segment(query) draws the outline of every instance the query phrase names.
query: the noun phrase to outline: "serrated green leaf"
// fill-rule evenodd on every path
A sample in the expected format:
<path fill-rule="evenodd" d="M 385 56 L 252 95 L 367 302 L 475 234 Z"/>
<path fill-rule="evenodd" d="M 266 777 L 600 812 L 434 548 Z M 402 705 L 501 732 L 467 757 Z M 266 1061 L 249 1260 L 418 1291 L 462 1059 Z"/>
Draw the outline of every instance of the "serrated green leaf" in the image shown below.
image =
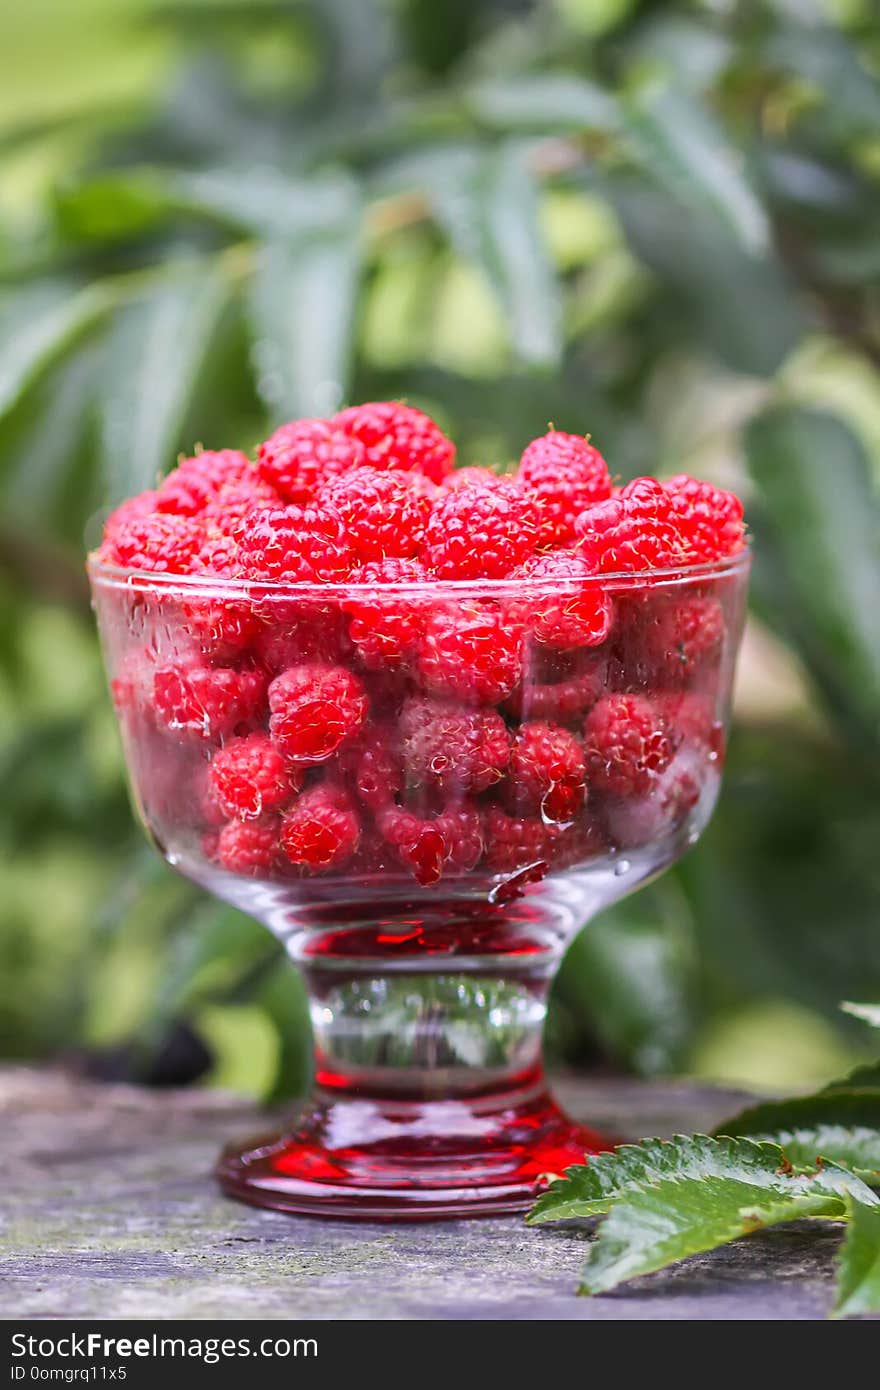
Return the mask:
<path fill-rule="evenodd" d="M 723 131 L 695 96 L 653 81 L 633 93 L 624 104 L 630 143 L 644 174 L 668 190 L 680 204 L 698 213 L 711 212 L 748 254 L 757 255 L 770 246 L 769 224 L 763 206 L 748 180 L 738 153 L 730 145 Z"/>
<path fill-rule="evenodd" d="M 602 1224 L 585 1260 L 579 1292 L 587 1294 L 606 1292 L 629 1279 L 661 1269 L 697 1253 L 715 1249 L 743 1235 L 803 1217 L 843 1217 L 846 1205 L 840 1196 L 804 1191 L 785 1193 L 731 1177 L 713 1177 L 685 1184 L 672 1180 L 659 1181 L 651 1190 L 638 1191 L 620 1201 Z"/>
<path fill-rule="evenodd" d="M 566 73 L 547 73 L 538 75 L 525 74 L 512 78 L 492 78 L 474 85 L 467 93 L 467 105 L 477 119 L 508 134 L 516 132 L 550 133 L 615 132 L 621 125 L 621 116 L 617 100 L 601 87 L 581 77 Z"/>
<path fill-rule="evenodd" d="M 113 291 L 99 282 L 83 289 L 59 283 L 29 287 L 6 294 L 0 307 L 0 418 L 5 417 L 42 375 L 110 312 L 116 301 Z"/>
<path fill-rule="evenodd" d="M 854 1173 L 870 1186 L 876 1187 L 880 1181 L 880 1129 L 855 1124 L 848 1126 L 832 1124 L 816 1123 L 809 1126 L 791 1129 L 783 1128 L 767 1136 L 780 1144 L 790 1162 L 797 1168 L 811 1168 L 816 1166 L 818 1160 L 834 1162 Z"/>
<path fill-rule="evenodd" d="M 845 1001 L 840 1005 L 843 1011 L 875 1028 L 880 1028 L 880 1004 L 870 1004 Z M 880 1063 L 878 1063 L 878 1071 L 880 1071 Z"/>
<path fill-rule="evenodd" d="M 834 416 L 796 408 L 777 408 L 754 419 L 746 433 L 747 464 L 757 490 L 752 516 L 759 542 L 753 584 L 767 616 L 795 645 L 826 698 L 830 711 L 858 724 L 860 736 L 876 743 L 878 736 L 877 711 L 880 707 L 880 605 L 865 598 L 880 591 L 880 505 L 873 487 L 869 460 L 855 435 Z"/>
<path fill-rule="evenodd" d="M 836 1169 L 809 1177 L 792 1178 L 782 1150 L 777 1144 L 736 1137 L 678 1136 L 670 1140 L 648 1139 L 636 1145 L 621 1145 L 612 1153 L 591 1157 L 585 1165 L 572 1167 L 540 1197 L 528 1215 L 529 1224 L 599 1215 L 611 1210 L 615 1204 L 637 1192 L 654 1190 L 660 1183 L 671 1183 L 684 1193 L 689 1184 L 699 1184 L 711 1179 L 737 1181 L 754 1192 L 764 1188 L 784 1195 L 822 1192 L 825 1197 L 838 1194 L 851 1182 L 858 1183 L 851 1175 Z"/>
<path fill-rule="evenodd" d="M 840 1253 L 833 1317 L 837 1318 L 880 1313 L 880 1210 L 874 1206 L 868 1206 L 851 1196 L 847 1200 L 848 1227 Z"/>
<path fill-rule="evenodd" d="M 880 1174 L 880 1088 L 876 1087 L 877 1068 L 859 1068 L 847 1081 L 866 1080 L 865 1089 L 843 1089 L 845 1082 L 833 1083 L 831 1087 L 816 1094 L 749 1107 L 717 1127 L 717 1135 L 746 1135 L 778 1143 L 794 1166 L 813 1166 L 818 1158 L 838 1163 L 857 1172 L 872 1184 Z"/>
<path fill-rule="evenodd" d="M 230 287 L 227 279 L 215 264 L 197 264 L 180 267 L 152 293 L 121 311 L 108 340 L 99 401 L 101 452 L 107 498 L 113 503 L 152 486 L 172 461 L 178 447 L 182 422 Z"/>

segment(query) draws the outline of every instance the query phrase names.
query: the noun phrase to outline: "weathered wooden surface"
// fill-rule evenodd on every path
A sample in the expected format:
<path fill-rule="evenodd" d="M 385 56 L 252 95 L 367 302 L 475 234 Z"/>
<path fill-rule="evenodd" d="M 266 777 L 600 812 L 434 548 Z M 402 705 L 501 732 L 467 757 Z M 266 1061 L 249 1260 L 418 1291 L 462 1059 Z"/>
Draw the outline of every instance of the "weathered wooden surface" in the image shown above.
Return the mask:
<path fill-rule="evenodd" d="M 220 1143 L 265 1127 L 265 1119 L 243 1102 L 206 1092 L 146 1093 L 125 1086 L 101 1087 L 24 1069 L 0 1069 L 0 1317 L 372 1318 L 606 1319 L 812 1319 L 826 1315 L 838 1232 L 831 1225 L 794 1226 L 751 1237 L 600 1298 L 574 1296 L 585 1237 L 573 1230 L 527 1229 L 519 1217 L 394 1226 L 297 1218 L 246 1207 L 221 1197 L 209 1174 Z M 557 1087 L 572 1113 L 622 1134 L 668 1133 L 709 1127 L 731 1110 L 731 1095 L 673 1084 L 575 1083 Z"/>

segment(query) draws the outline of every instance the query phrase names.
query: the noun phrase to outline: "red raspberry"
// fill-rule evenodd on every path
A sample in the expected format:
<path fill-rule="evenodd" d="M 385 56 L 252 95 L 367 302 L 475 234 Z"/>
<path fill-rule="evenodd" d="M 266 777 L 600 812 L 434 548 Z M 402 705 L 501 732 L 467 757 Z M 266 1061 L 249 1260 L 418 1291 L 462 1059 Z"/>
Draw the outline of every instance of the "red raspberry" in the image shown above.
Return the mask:
<path fill-rule="evenodd" d="M 401 712 L 398 729 L 402 761 L 409 782 L 438 789 L 447 796 L 460 797 L 463 792 L 479 793 L 498 782 L 507 767 L 510 755 L 510 740 L 506 725 L 498 712 L 486 709 L 469 710 L 431 698 L 414 697 L 406 702 Z"/>
<path fill-rule="evenodd" d="M 525 561 L 534 549 L 537 524 L 535 509 L 513 483 L 502 484 L 496 486 L 462 487 L 445 492 L 434 507 L 428 523 L 422 557 L 427 567 L 437 579 L 504 578 Z"/>
<path fill-rule="evenodd" d="M 532 441 L 523 453 L 516 477 L 523 488 L 537 503 L 540 521 L 539 546 L 543 548 L 567 546 L 575 542 L 575 518 L 588 507 L 611 496 L 611 482 L 607 466 L 602 456 L 584 437 L 552 430 L 545 435 Z"/>
<path fill-rule="evenodd" d="M 189 601 L 181 607 L 185 628 L 204 655 L 216 662 L 233 660 L 248 647 L 262 626 L 256 613 L 245 603 L 232 600 L 213 600 Z"/>
<path fill-rule="evenodd" d="M 360 836 L 360 825 L 349 800 L 343 789 L 323 783 L 304 793 L 282 821 L 281 844 L 285 855 L 292 864 L 314 871 L 321 871 L 342 866 L 350 860 L 357 848 Z"/>
<path fill-rule="evenodd" d="M 104 522 L 103 537 L 105 546 L 120 530 L 125 529 L 132 520 L 142 518 L 156 511 L 157 491 L 149 490 L 125 500 L 110 513 Z"/>
<path fill-rule="evenodd" d="M 264 876 L 276 867 L 279 855 L 278 848 L 279 823 L 277 817 L 272 816 L 254 821 L 231 821 L 220 830 L 212 855 L 229 872 L 250 877 Z"/>
<path fill-rule="evenodd" d="M 525 679 L 506 702 L 506 707 L 517 719 L 549 720 L 556 723 L 581 723 L 585 714 L 597 701 L 605 691 L 605 663 L 597 667 L 553 683 L 540 683 Z"/>
<path fill-rule="evenodd" d="M 663 486 L 672 501 L 674 514 L 685 541 L 688 563 L 705 563 L 719 560 L 739 552 L 745 545 L 745 533 L 742 502 L 736 495 L 681 473 L 668 480 Z"/>
<path fill-rule="evenodd" d="M 421 475 L 378 471 L 370 466 L 363 466 L 327 482 L 319 492 L 319 501 L 332 507 L 342 518 L 346 537 L 356 560 L 363 562 L 381 561 L 387 557 L 414 557 L 420 549 L 431 508 L 433 487 Z"/>
<path fill-rule="evenodd" d="M 494 870 L 506 873 L 531 869 L 530 880 L 537 880 L 546 873 L 554 852 L 554 832 L 538 818 L 522 818 L 510 816 L 498 807 L 490 806 L 486 812 L 484 825 L 485 843 L 485 863 Z"/>
<path fill-rule="evenodd" d="M 341 756 L 342 765 L 349 768 L 356 793 L 362 804 L 374 811 L 390 806 L 403 787 L 403 776 L 399 761 L 392 747 L 393 740 L 389 731 L 381 726 L 372 725 L 367 727 L 358 743 L 351 751 L 350 756 L 345 750 Z"/>
<path fill-rule="evenodd" d="M 606 807 L 606 823 L 611 840 L 620 849 L 640 848 L 655 844 L 676 830 L 698 803 L 705 774 L 691 752 L 676 756 L 665 771 L 661 773 L 649 795 L 610 802 Z"/>
<path fill-rule="evenodd" d="M 455 447 L 430 418 L 421 411 L 397 402 L 376 402 L 348 408 L 336 415 L 332 423 L 364 446 L 367 463 L 376 468 L 420 473 L 439 484 L 454 466 Z"/>
<path fill-rule="evenodd" d="M 671 743 L 676 750 L 683 745 L 708 749 L 711 762 L 722 763 L 725 750 L 725 732 L 723 723 L 717 718 L 713 701 L 706 696 L 695 692 L 686 692 L 679 694 L 669 694 L 660 697 L 659 703 L 668 727 Z"/>
<path fill-rule="evenodd" d="M 608 695 L 593 708 L 585 723 L 585 749 L 589 784 L 606 793 L 617 796 L 645 795 L 650 791 L 657 775 L 667 767 L 672 757 L 672 748 L 662 709 L 642 695 Z"/>
<path fill-rule="evenodd" d="M 436 606 L 427 617 L 425 635 L 419 651 L 419 671 L 428 692 L 459 698 L 469 703 L 498 703 L 512 692 L 521 675 L 523 638 L 522 628 L 500 609 L 476 600 L 458 605 Z"/>
<path fill-rule="evenodd" d="M 446 862 L 451 868 L 467 872 L 475 868 L 484 853 L 485 844 L 481 814 L 475 808 L 459 806 L 436 815 L 434 825 L 441 835 L 446 846 Z"/>
<path fill-rule="evenodd" d="M 269 687 L 270 733 L 273 741 L 285 756 L 295 762 L 314 764 L 325 762 L 343 745 L 355 737 L 366 718 L 368 703 L 364 688 L 358 677 L 344 668 L 316 663 L 294 667 L 274 679 Z"/>
<path fill-rule="evenodd" d="M 346 600 L 346 607 L 351 616 L 350 635 L 365 665 L 371 669 L 397 666 L 406 662 L 421 639 L 427 610 L 427 597 L 396 589 L 384 594 L 372 586 L 421 584 L 426 578 L 424 568 L 419 560 L 389 558 L 362 565 L 351 574 L 352 583 L 371 586 L 371 592 Z"/>
<path fill-rule="evenodd" d="M 239 546 L 239 561 L 243 575 L 249 580 L 280 581 L 314 583 L 345 579 L 351 559 L 340 516 L 330 507 L 312 505 L 303 507 L 292 505 L 285 508 L 257 508 L 246 514 L 234 534 Z"/>
<path fill-rule="evenodd" d="M 254 474 L 253 467 L 245 454 L 236 450 L 227 449 L 219 451 L 207 450 L 183 460 L 161 483 L 156 500 L 156 511 L 184 516 L 193 516 L 203 511 L 209 503 L 215 500 L 225 486 L 240 483 Z"/>
<path fill-rule="evenodd" d="M 223 486 L 204 508 L 203 517 L 209 537 L 221 538 L 234 536 L 245 516 L 255 508 L 282 508 L 285 504 L 276 490 L 262 480 L 252 467 L 248 476 L 240 481 Z"/>
<path fill-rule="evenodd" d="M 544 821 L 557 824 L 571 821 L 583 806 L 586 794 L 586 772 L 583 748 L 577 738 L 569 731 L 546 722 L 534 721 L 522 725 L 514 738 L 507 781 L 507 801 L 517 815 L 541 815 Z"/>
<path fill-rule="evenodd" d="M 673 567 L 685 563 L 686 551 L 669 494 L 654 479 L 640 478 L 627 485 L 616 497 L 588 508 L 577 517 L 574 528 L 579 538 L 578 548 L 594 569 L 604 573 L 645 571 L 649 569 Z"/>
<path fill-rule="evenodd" d="M 191 664 L 165 666 L 155 672 L 153 684 L 154 703 L 159 716 L 169 729 L 191 732 L 206 740 L 227 736 L 254 719 L 265 697 L 266 675 L 257 668 L 243 667 L 239 669 Z"/>
<path fill-rule="evenodd" d="M 652 620 L 640 631 L 638 625 L 632 629 L 632 656 L 646 665 L 653 678 L 675 684 L 685 684 L 703 667 L 717 657 L 725 636 L 725 622 L 722 608 L 716 599 L 710 596 L 690 595 L 679 599 L 673 598 L 659 606 L 651 604 Z"/>
<path fill-rule="evenodd" d="M 257 466 L 261 477 L 289 502 L 301 504 L 312 501 L 320 486 L 329 479 L 356 467 L 364 462 L 365 450 L 357 440 L 323 419 L 300 419 L 284 424 L 259 446 Z"/>
<path fill-rule="evenodd" d="M 596 580 L 590 565 L 584 557 L 574 552 L 562 551 L 534 557 L 522 567 L 517 576 L 530 581 L 541 581 L 539 591 L 526 597 L 518 607 L 521 619 L 533 633 L 538 641 L 555 650 L 602 645 L 609 635 L 613 620 L 613 606 L 611 598 Z"/>
<path fill-rule="evenodd" d="M 156 513 L 143 515 L 130 515 L 115 523 L 112 532 L 102 548 L 101 559 L 107 563 L 133 571 L 148 571 L 154 573 L 187 574 L 193 571 L 197 556 L 205 539 L 201 522 L 194 518 Z"/>
<path fill-rule="evenodd" d="M 337 665 L 350 655 L 351 647 L 347 637 L 344 614 L 336 607 L 305 602 L 292 607 L 282 603 L 284 622 L 271 622 L 272 603 L 265 601 L 261 605 L 268 622 L 256 639 L 254 649 L 259 660 L 271 674 L 276 675 L 292 667 L 305 664 Z"/>
<path fill-rule="evenodd" d="M 277 810 L 287 802 L 297 788 L 301 775 L 290 769 L 267 735 L 257 732 L 232 740 L 216 753 L 210 766 L 209 781 L 216 801 L 228 817 L 256 820 L 265 812 Z"/>

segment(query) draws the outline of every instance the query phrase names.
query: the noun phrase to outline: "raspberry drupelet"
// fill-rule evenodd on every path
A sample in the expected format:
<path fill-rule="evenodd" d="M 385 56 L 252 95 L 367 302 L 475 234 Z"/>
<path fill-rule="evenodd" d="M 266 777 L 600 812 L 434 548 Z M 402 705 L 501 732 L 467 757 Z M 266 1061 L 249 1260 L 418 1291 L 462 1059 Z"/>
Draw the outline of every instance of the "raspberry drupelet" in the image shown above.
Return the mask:
<path fill-rule="evenodd" d="M 365 461 L 375 468 L 420 473 L 438 485 L 454 467 L 455 447 L 428 415 L 401 402 L 370 402 L 345 409 L 334 417 L 332 424 L 364 447 Z"/>
<path fill-rule="evenodd" d="M 325 762 L 357 735 L 366 718 L 368 702 L 364 687 L 357 675 L 343 667 L 315 663 L 294 667 L 275 678 L 268 689 L 269 730 L 272 741 L 286 758 L 296 763 L 317 764 Z"/>

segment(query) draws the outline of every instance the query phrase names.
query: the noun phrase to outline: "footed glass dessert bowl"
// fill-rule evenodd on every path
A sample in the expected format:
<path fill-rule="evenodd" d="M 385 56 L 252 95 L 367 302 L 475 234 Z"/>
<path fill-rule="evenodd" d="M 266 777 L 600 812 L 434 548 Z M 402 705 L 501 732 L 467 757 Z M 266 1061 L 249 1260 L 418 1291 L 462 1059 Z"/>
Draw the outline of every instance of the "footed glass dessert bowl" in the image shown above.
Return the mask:
<path fill-rule="evenodd" d="M 89 562 L 93 596 L 137 809 L 156 847 L 178 871 L 261 921 L 281 940 L 306 981 L 314 1033 L 316 1076 L 313 1096 L 287 1131 L 225 1151 L 216 1172 L 224 1190 L 246 1201 L 294 1212 L 377 1218 L 420 1218 L 513 1211 L 527 1207 L 542 1180 L 611 1142 L 565 1118 L 548 1093 L 540 1051 L 548 992 L 566 946 L 591 916 L 665 869 L 696 841 L 712 812 L 721 779 L 731 684 L 743 618 L 749 556 L 745 549 L 708 563 L 636 569 L 533 562 L 502 578 L 407 577 L 406 567 L 316 582 L 175 571 L 166 556 L 187 528 L 162 526 L 163 564 L 154 568 L 139 512 L 132 523 L 141 549 L 107 545 Z"/>

